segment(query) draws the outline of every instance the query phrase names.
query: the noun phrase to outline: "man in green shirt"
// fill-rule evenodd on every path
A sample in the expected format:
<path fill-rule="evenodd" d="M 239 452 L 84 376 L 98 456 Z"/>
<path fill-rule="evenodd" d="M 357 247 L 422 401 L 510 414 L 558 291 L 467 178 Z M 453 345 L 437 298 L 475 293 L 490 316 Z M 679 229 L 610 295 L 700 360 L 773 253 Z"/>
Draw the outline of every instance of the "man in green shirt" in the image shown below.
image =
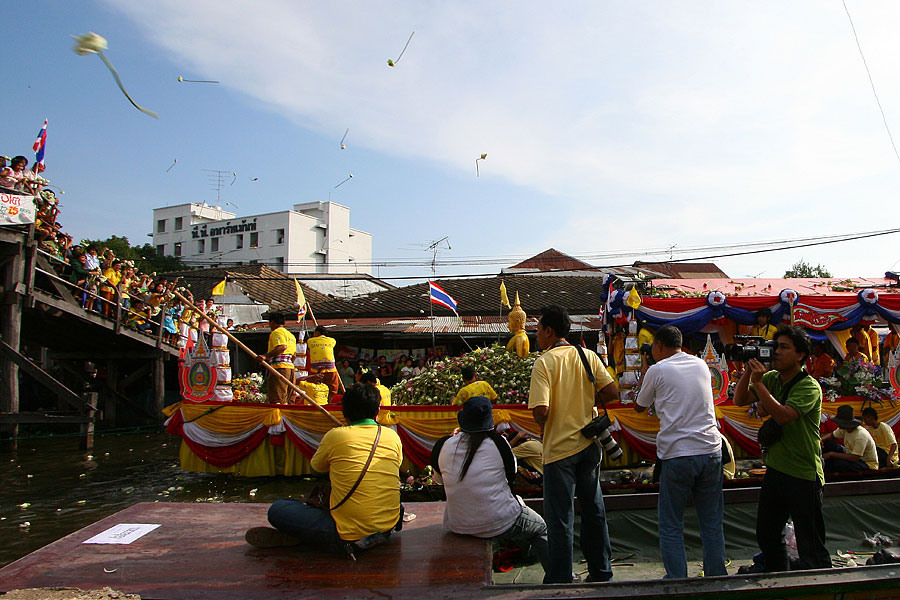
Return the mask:
<path fill-rule="evenodd" d="M 783 327 L 773 336 L 777 344 L 771 371 L 756 359 L 750 360 L 735 390 L 734 402 L 738 407 L 757 401 L 760 414 L 769 415 L 781 426 L 782 436 L 763 451 L 767 468 L 760 492 L 756 528 L 757 541 L 762 552 L 764 571 L 784 571 L 790 568 L 784 537 L 784 528 L 789 516 L 793 521 L 801 567 L 809 569 L 832 567 L 830 555 L 825 546 L 825 527 L 822 509 L 824 476 L 821 456 L 819 427 L 821 415 L 822 393 L 819 384 L 802 369 L 810 353 L 810 343 L 805 331 L 797 327 Z"/>

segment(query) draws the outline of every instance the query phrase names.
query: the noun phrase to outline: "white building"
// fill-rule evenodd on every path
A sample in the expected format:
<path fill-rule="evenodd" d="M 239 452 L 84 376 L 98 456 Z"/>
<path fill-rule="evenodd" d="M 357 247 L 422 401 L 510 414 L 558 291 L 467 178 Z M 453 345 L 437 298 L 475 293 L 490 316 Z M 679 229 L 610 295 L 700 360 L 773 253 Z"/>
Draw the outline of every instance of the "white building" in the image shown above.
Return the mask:
<path fill-rule="evenodd" d="M 289 274 L 308 273 L 340 274 L 345 273 L 371 274 L 372 250 L 372 234 L 350 228 L 350 208 L 331 202 L 312 202 L 294 205 L 292 210 L 242 217 L 218 207 L 192 203 L 153 209 L 153 244 L 159 254 L 180 257 L 187 265 L 201 267 L 224 266 L 238 264 L 262 264 Z"/>

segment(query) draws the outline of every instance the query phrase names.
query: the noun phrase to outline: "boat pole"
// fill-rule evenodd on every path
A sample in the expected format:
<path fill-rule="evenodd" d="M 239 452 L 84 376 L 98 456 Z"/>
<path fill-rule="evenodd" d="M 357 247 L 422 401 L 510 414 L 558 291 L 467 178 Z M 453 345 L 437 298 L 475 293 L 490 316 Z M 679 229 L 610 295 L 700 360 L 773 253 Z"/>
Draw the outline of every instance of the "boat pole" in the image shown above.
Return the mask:
<path fill-rule="evenodd" d="M 212 317 L 201 311 L 190 301 L 176 290 L 172 290 L 172 294 L 192 310 L 196 312 L 209 323 L 212 328 L 225 335 L 241 349 L 251 356 L 256 358 L 259 356 L 228 331 L 217 323 Z M 301 389 L 296 384 L 285 377 L 276 369 L 266 362 L 262 360 L 261 364 L 268 370 L 270 374 L 280 378 L 286 382 L 289 388 L 295 392 L 310 405 L 317 409 L 332 421 L 338 426 L 343 426 L 343 423 L 323 407 L 315 402 Z"/>

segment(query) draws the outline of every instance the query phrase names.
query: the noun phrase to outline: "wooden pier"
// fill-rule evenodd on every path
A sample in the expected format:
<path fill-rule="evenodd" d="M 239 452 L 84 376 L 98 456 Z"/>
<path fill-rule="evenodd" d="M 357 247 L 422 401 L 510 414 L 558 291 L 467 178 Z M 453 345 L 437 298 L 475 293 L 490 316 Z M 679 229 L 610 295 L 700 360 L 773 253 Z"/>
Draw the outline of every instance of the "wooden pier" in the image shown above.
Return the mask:
<path fill-rule="evenodd" d="M 0 434 L 5 448 L 15 448 L 19 424 L 76 424 L 80 427 L 82 448 L 91 447 L 95 423 L 99 421 L 110 427 L 159 423 L 164 402 L 166 362 L 174 370 L 178 350 L 162 341 L 161 335 L 148 336 L 124 327 L 127 314 L 116 304 L 114 319 L 84 309 L 74 295 L 75 287 L 57 273 L 56 259 L 38 249 L 30 226 L 0 228 Z M 152 390 L 149 404 L 140 400 L 148 388 Z"/>
<path fill-rule="evenodd" d="M 301 547 L 258 549 L 247 545 L 242 537 L 247 528 L 265 524 L 267 504 L 213 504 L 141 503 L 99 521 L 0 569 L 0 593 L 23 588 L 65 588 L 96 589 L 108 587 L 149 599 L 192 599 L 371 598 L 518 599 L 533 598 L 627 598 L 654 599 L 689 598 L 787 598 L 848 599 L 897 598 L 900 593 L 900 568 L 896 565 L 673 580 L 636 580 L 599 584 L 551 585 L 492 584 L 490 542 L 446 532 L 442 528 L 443 503 L 411 503 L 406 510 L 418 515 L 387 543 L 359 554 L 357 561 Z M 161 524 L 156 529 L 128 545 L 83 544 L 93 536 L 122 523 Z"/>

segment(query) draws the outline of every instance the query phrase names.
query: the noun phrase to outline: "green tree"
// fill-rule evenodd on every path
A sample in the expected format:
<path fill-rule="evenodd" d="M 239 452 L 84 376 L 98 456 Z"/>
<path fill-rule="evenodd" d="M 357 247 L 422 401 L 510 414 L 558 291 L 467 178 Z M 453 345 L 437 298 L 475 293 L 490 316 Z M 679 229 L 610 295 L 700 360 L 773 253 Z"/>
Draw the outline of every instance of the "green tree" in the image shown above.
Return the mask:
<path fill-rule="evenodd" d="M 784 278 L 829 278 L 833 276 L 823 265 L 819 264 L 814 267 L 802 259 L 797 262 L 784 274 Z"/>
<path fill-rule="evenodd" d="M 104 240 L 82 240 L 83 245 L 94 244 L 100 252 L 104 248 L 111 249 L 117 258 L 125 260 L 133 260 L 137 269 L 145 273 L 156 272 L 166 272 L 190 269 L 179 258 L 168 256 L 160 256 L 152 245 L 146 243 L 142 246 L 131 246 L 128 238 L 114 235 Z"/>

